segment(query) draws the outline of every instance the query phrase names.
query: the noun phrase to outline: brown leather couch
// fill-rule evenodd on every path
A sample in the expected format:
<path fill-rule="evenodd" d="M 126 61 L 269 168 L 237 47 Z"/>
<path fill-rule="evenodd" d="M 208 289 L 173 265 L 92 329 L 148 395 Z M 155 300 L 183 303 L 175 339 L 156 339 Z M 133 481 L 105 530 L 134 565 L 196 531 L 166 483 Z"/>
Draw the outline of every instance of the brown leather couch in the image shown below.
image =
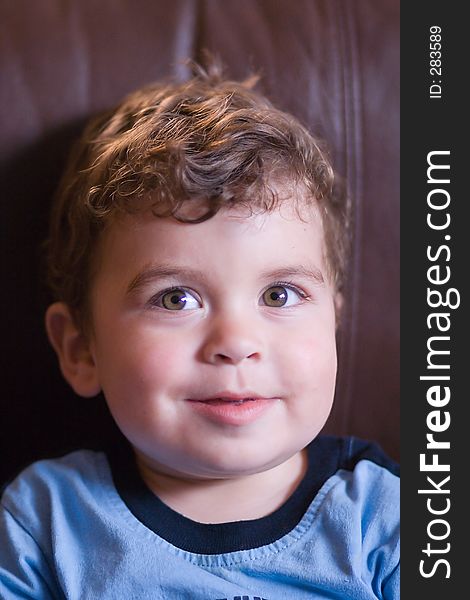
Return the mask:
<path fill-rule="evenodd" d="M 31 460 L 83 444 L 94 445 L 107 436 L 108 421 L 103 401 L 77 399 L 62 380 L 43 328 L 43 311 L 48 299 L 38 277 L 40 244 L 45 235 L 49 204 L 70 144 L 90 115 L 112 105 L 133 88 L 171 74 L 187 78 L 186 57 L 200 58 L 204 47 L 220 55 L 231 77 L 242 78 L 252 69 L 262 74 L 261 87 L 280 108 L 290 111 L 329 143 L 337 170 L 346 177 L 355 203 L 355 239 L 345 316 L 339 335 L 339 374 L 335 407 L 325 431 L 374 439 L 392 456 L 398 459 L 399 423 L 399 165 L 398 161 L 399 35 L 399 0 L 28 0 L 2 1 L 0 22 L 1 200 L 2 361 L 1 430 L 1 481 Z"/>

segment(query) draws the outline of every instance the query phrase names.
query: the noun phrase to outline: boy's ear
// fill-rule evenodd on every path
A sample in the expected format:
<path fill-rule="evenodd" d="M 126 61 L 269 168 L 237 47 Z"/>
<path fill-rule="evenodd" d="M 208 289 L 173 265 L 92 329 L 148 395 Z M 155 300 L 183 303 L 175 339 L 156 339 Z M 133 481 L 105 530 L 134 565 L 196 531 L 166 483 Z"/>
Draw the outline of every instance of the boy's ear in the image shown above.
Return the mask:
<path fill-rule="evenodd" d="M 67 305 L 62 302 L 56 302 L 48 307 L 45 317 L 45 324 L 48 337 L 58 357 L 61 370 L 64 377 L 78 395 L 85 397 L 92 397 L 97 395 L 101 390 L 96 366 L 91 346 L 89 340 L 77 327 Z"/>

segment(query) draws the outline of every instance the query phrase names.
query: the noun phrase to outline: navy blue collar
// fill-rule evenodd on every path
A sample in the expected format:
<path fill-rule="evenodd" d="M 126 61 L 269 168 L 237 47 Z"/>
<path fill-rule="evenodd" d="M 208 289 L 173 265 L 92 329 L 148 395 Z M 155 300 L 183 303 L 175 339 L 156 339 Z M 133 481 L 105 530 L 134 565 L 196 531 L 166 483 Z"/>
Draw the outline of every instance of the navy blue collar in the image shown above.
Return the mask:
<path fill-rule="evenodd" d="M 321 487 L 346 461 L 345 450 L 346 439 L 326 436 L 319 436 L 308 447 L 308 465 L 306 473 L 295 491 L 282 506 L 272 513 L 264 517 L 252 520 L 215 524 L 205 524 L 194 521 L 178 513 L 162 502 L 146 485 L 138 473 L 133 452 L 128 444 L 121 443 L 108 450 L 108 456 L 115 485 L 120 496 L 134 516 L 149 529 L 173 545 L 185 551 L 200 554 L 219 554 L 249 549 L 269 544 L 279 539 L 296 527 Z"/>

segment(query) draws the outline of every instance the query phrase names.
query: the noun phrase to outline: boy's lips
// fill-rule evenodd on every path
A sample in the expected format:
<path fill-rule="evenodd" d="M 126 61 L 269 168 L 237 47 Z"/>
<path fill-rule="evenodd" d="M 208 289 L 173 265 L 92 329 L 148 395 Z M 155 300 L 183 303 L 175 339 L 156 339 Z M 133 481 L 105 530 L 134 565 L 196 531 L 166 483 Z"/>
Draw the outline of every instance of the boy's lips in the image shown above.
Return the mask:
<path fill-rule="evenodd" d="M 280 398 L 276 397 L 264 397 L 255 392 L 249 391 L 238 393 L 227 392 L 223 391 L 207 398 L 187 399 L 191 406 L 200 414 L 218 423 L 230 425 L 242 425 L 250 423 L 256 420 L 260 416 Z"/>
<path fill-rule="evenodd" d="M 248 399 L 267 399 L 263 395 L 251 390 L 247 390 L 240 392 L 233 392 L 224 390 L 219 392 L 212 393 L 206 397 L 196 398 L 191 398 L 188 400 L 199 402 L 223 401 L 228 402 L 233 402 L 240 401 Z"/>

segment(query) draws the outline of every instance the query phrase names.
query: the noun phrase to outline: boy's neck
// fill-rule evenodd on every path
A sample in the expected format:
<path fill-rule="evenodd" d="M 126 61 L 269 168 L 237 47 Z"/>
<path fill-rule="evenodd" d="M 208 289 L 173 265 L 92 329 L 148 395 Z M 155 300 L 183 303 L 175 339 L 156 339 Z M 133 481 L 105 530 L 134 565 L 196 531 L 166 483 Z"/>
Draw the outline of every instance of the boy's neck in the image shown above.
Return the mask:
<path fill-rule="evenodd" d="M 168 506 L 191 520 L 203 523 L 221 523 L 257 519 L 265 516 L 280 508 L 295 491 L 305 474 L 308 462 L 307 451 L 304 449 L 280 465 L 263 472 L 237 478 L 204 480 L 184 479 L 154 471 L 143 461 L 137 457 L 137 464 L 140 474 L 149 488 Z"/>

